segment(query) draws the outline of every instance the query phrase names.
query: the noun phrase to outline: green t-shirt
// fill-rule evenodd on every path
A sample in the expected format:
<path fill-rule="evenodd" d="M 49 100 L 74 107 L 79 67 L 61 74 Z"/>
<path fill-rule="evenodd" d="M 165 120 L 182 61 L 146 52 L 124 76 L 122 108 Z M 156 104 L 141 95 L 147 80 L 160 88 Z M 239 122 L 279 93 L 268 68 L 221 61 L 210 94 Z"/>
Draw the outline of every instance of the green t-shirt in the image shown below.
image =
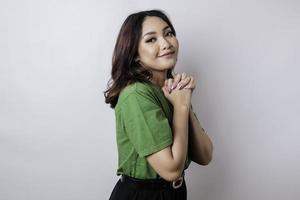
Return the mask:
<path fill-rule="evenodd" d="M 132 177 L 144 179 L 151 179 L 159 177 L 159 176 L 147 161 L 146 156 L 159 151 L 169 146 L 173 143 L 172 124 L 173 106 L 165 97 L 160 87 L 151 83 L 144 83 L 136 82 L 136 83 L 129 85 L 122 90 L 115 108 L 116 126 L 116 133 L 118 152 L 118 164 L 117 175 L 124 174 Z M 188 155 L 185 164 L 185 169 L 188 167 L 191 161 Z"/>

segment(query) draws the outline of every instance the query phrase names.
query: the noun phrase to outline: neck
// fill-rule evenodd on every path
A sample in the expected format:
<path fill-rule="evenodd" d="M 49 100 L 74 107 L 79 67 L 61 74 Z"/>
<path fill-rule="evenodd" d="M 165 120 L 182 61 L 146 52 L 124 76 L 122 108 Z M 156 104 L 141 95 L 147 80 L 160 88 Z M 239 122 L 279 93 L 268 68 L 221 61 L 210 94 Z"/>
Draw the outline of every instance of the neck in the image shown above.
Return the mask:
<path fill-rule="evenodd" d="M 151 80 L 152 83 L 161 87 L 163 87 L 164 83 L 167 78 L 167 70 L 165 71 L 159 71 L 161 72 L 156 71 L 152 71 L 153 75 L 152 79 Z"/>

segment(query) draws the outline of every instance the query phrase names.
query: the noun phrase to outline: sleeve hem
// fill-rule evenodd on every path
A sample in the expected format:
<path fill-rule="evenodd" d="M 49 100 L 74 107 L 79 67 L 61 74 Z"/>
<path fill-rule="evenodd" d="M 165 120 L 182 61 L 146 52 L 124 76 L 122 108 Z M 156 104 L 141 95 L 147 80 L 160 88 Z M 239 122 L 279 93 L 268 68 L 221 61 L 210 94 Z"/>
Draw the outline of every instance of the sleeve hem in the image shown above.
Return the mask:
<path fill-rule="evenodd" d="M 140 157 L 144 157 L 151 154 L 159 151 L 167 147 L 168 145 L 169 147 L 172 143 L 172 138 L 170 138 L 164 142 L 159 144 L 155 146 L 150 149 L 145 149 L 147 150 L 142 151 L 139 153 Z"/>

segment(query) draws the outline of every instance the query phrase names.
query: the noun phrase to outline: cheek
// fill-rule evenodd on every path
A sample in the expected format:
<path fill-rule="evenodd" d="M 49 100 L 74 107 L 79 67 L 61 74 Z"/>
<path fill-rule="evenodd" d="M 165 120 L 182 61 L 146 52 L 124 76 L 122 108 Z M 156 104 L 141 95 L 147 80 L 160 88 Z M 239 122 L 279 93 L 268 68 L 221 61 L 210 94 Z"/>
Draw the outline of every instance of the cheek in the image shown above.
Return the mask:
<path fill-rule="evenodd" d="M 145 48 L 141 48 L 140 54 L 142 58 L 144 58 L 146 60 L 155 58 L 157 55 L 157 50 L 153 47 L 143 47 Z"/>
<path fill-rule="evenodd" d="M 175 37 L 173 42 L 172 42 L 174 47 L 177 48 L 179 47 L 179 44 L 177 39 Z"/>

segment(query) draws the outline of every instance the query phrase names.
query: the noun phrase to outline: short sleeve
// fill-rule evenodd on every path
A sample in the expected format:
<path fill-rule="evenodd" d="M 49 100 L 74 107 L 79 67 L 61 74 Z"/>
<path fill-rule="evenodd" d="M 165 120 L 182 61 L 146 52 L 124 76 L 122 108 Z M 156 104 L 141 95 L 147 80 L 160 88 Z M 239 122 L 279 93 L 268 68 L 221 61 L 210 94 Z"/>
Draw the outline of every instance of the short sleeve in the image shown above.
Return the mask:
<path fill-rule="evenodd" d="M 127 136 L 137 152 L 141 158 L 151 154 L 159 151 L 163 149 L 172 144 L 172 133 L 170 125 L 168 119 L 160 106 L 153 97 L 149 94 L 137 91 L 133 91 L 123 102 L 121 110 L 121 114 L 124 124 Z"/>

